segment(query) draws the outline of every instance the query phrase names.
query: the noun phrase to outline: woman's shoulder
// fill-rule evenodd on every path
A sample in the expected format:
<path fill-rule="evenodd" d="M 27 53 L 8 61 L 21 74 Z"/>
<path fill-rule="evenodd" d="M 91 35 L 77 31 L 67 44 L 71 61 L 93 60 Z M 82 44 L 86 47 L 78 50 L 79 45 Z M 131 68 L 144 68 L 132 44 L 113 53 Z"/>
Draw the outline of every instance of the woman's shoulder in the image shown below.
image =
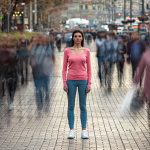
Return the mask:
<path fill-rule="evenodd" d="M 89 53 L 90 51 L 90 49 L 86 47 L 84 47 L 82 48 L 86 51 L 85 52 Z"/>
<path fill-rule="evenodd" d="M 66 47 L 64 50 L 64 52 L 69 52 L 71 49 L 71 47 Z"/>

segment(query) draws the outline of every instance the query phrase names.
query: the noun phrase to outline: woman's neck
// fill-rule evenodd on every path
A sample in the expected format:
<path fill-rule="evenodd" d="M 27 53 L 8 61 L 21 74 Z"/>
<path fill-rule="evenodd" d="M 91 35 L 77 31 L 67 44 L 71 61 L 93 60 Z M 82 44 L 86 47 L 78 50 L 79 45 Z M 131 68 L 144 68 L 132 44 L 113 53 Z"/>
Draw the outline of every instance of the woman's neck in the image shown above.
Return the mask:
<path fill-rule="evenodd" d="M 81 44 L 76 44 L 72 47 L 77 48 L 81 48 L 82 47 Z"/>

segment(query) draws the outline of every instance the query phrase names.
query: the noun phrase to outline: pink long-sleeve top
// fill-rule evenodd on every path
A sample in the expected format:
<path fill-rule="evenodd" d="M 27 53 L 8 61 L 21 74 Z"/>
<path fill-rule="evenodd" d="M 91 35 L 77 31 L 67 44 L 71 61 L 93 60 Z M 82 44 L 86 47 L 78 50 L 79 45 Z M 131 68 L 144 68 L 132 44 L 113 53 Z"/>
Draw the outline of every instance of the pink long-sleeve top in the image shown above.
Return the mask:
<path fill-rule="evenodd" d="M 150 102 L 150 50 L 149 50 L 145 52 L 142 57 L 136 71 L 133 82 L 138 84 L 139 83 L 141 78 L 143 77 L 145 71 L 144 85 L 144 89 L 143 90 L 144 94 Z"/>
<path fill-rule="evenodd" d="M 64 86 L 67 86 L 67 80 L 87 80 L 88 82 L 88 86 L 90 89 L 91 85 L 91 67 L 90 54 L 90 50 L 87 48 L 84 49 L 84 52 L 83 52 L 79 54 L 74 53 L 70 48 L 66 48 L 64 52 L 63 68 L 62 72 L 63 82 Z"/>

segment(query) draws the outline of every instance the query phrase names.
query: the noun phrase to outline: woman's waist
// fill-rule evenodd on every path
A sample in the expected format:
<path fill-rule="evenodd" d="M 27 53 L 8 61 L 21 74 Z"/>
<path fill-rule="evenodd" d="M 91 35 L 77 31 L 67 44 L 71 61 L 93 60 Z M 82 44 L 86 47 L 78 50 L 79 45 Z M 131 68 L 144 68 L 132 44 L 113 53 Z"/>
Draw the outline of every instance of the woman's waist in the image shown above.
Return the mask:
<path fill-rule="evenodd" d="M 67 77 L 68 80 L 87 80 L 88 77 L 87 74 L 68 74 Z"/>

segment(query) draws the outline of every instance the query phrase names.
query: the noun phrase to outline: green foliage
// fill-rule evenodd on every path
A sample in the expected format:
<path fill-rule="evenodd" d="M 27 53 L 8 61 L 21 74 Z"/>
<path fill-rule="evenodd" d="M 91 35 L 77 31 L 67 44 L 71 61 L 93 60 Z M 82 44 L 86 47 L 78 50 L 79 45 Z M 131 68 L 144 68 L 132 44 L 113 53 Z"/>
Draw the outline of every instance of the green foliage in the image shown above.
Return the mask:
<path fill-rule="evenodd" d="M 24 33 L 26 37 L 26 38 L 30 40 L 32 37 L 33 36 L 39 33 L 35 32 L 24 32 Z M 20 32 L 10 32 L 9 34 L 13 35 L 16 39 L 20 39 L 19 38 L 21 34 Z M 6 33 L 0 32 L 0 37 L 6 34 L 8 33 Z"/>

